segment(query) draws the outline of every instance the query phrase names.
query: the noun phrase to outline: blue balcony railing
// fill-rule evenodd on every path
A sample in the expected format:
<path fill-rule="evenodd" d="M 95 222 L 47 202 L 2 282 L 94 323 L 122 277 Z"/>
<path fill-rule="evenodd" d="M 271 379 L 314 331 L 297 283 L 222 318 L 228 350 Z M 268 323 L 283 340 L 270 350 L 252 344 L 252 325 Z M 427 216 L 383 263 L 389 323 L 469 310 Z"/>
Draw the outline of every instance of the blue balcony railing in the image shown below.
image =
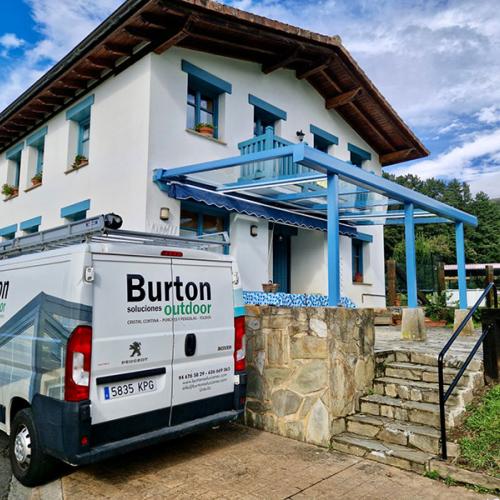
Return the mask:
<path fill-rule="evenodd" d="M 298 175 L 312 170 L 299 164 L 293 163 L 291 155 L 280 159 L 263 161 L 246 164 L 241 167 L 241 179 L 253 179 L 273 178 L 285 176 Z M 287 146 L 292 145 L 293 143 L 275 135 L 272 127 L 267 127 L 264 134 L 263 134 L 237 144 L 241 155 L 245 155 Z"/>

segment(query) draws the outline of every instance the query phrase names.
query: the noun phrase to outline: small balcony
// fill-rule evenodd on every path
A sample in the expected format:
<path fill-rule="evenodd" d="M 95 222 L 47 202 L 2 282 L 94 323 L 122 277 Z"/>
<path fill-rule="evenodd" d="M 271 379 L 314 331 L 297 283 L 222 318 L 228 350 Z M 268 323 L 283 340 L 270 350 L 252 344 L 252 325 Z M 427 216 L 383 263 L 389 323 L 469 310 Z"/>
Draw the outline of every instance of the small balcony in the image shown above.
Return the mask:
<path fill-rule="evenodd" d="M 283 177 L 300 175 L 309 172 L 313 170 L 293 162 L 291 155 L 273 160 L 255 162 L 246 164 L 241 167 L 240 180 L 252 180 Z M 241 155 L 246 155 L 293 145 L 293 143 L 275 135 L 272 127 L 267 127 L 264 134 L 263 134 L 237 144 Z"/>

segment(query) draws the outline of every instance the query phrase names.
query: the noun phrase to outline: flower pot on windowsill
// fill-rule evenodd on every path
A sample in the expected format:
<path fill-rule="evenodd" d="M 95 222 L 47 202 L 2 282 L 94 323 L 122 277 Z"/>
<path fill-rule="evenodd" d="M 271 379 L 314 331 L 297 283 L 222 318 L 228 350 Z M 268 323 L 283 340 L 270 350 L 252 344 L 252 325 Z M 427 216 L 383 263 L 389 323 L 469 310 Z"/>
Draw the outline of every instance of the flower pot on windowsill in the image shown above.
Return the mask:
<path fill-rule="evenodd" d="M 363 283 L 363 275 L 360 273 L 356 273 L 354 277 L 354 282 L 357 283 Z"/>
<path fill-rule="evenodd" d="M 31 180 L 33 188 L 42 184 L 42 173 L 38 173 L 40 174 L 36 174 Z"/>
<path fill-rule="evenodd" d="M 71 166 L 72 169 L 78 169 L 88 165 L 89 161 L 88 160 L 85 156 L 81 155 L 77 155 L 74 160 L 73 164 Z"/>
<path fill-rule="evenodd" d="M 4 184 L 2 187 L 2 193 L 5 197 L 6 200 L 18 196 L 19 190 L 19 188 L 8 184 Z"/>
<path fill-rule="evenodd" d="M 212 137 L 214 136 L 214 127 L 208 124 L 199 124 L 195 127 L 195 131 L 201 134 L 202 135 Z"/>
<path fill-rule="evenodd" d="M 276 293 L 278 290 L 280 285 L 277 283 L 270 282 L 268 283 L 264 283 L 262 284 L 262 288 L 265 293 Z"/>

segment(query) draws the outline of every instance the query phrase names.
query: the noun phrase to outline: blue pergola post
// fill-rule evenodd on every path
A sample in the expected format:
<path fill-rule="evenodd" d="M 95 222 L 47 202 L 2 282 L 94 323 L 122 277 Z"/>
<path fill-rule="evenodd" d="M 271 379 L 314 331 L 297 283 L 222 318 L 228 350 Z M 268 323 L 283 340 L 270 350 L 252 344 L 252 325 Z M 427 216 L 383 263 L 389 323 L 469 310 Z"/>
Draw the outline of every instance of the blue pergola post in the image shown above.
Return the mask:
<path fill-rule="evenodd" d="M 339 202 L 338 200 L 339 186 L 338 174 L 328 173 L 327 178 L 327 234 L 328 256 L 328 302 L 329 306 L 338 307 L 340 300 L 340 250 L 339 243 Z"/>
<path fill-rule="evenodd" d="M 464 234 L 464 224 L 460 222 L 455 223 L 456 241 L 457 270 L 458 277 L 459 295 L 459 303 L 460 309 L 467 309 L 467 294 L 466 271 L 465 255 Z"/>
<path fill-rule="evenodd" d="M 408 300 L 408 307 L 413 308 L 417 308 L 418 304 L 417 295 L 417 284 L 416 263 L 415 240 L 414 217 L 414 207 L 413 203 L 405 203 L 405 217 L 404 221 L 405 227 L 406 268 L 406 276 Z"/>

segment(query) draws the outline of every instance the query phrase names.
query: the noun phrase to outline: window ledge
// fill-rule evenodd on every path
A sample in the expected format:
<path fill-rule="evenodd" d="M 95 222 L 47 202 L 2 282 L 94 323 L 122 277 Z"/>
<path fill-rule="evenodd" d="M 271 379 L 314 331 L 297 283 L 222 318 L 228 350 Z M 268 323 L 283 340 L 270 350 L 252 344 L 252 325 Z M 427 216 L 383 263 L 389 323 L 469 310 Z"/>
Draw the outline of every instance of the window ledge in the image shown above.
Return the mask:
<path fill-rule="evenodd" d="M 373 286 L 372 283 L 360 282 L 354 282 L 353 280 L 352 284 L 358 286 Z"/>
<path fill-rule="evenodd" d="M 186 132 L 187 132 L 193 135 L 204 138 L 213 142 L 223 145 L 227 145 L 227 143 L 219 139 L 209 136 L 202 134 L 192 129 L 186 128 Z"/>
<path fill-rule="evenodd" d="M 4 199 L 3 201 L 6 202 L 18 197 L 20 195 L 18 194 L 14 194 L 16 195 L 12 195 L 5 198 Z"/>
<path fill-rule="evenodd" d="M 25 189 L 24 192 L 26 192 L 26 193 L 31 191 L 41 186 L 42 186 L 43 183 L 38 183 L 40 184 L 33 185 Z"/>
<path fill-rule="evenodd" d="M 90 164 L 88 163 L 84 164 L 77 167 L 70 166 L 64 173 L 66 175 L 80 170 L 88 166 Z"/>

